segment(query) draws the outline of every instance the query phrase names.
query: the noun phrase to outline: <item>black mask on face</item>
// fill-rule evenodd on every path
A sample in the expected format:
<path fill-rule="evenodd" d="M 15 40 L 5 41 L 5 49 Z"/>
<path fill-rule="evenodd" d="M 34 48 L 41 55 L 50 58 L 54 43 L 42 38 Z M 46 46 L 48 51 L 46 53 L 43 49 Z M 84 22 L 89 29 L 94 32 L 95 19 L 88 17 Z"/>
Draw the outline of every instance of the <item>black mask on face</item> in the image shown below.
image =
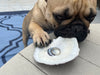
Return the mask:
<path fill-rule="evenodd" d="M 65 38 L 69 38 L 76 37 L 78 41 L 79 42 L 80 42 L 86 39 L 87 36 L 89 32 L 88 28 L 84 25 L 68 25 L 64 26 L 60 26 L 56 29 L 54 31 L 55 36 L 57 37 L 61 36 Z"/>

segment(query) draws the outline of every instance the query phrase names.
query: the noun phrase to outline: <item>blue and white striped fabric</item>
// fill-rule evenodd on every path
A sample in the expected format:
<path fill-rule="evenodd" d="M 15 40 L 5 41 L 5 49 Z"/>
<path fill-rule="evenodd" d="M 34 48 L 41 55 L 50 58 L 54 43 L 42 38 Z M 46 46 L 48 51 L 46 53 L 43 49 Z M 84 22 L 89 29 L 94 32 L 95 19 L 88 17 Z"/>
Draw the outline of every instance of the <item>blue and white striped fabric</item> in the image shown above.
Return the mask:
<path fill-rule="evenodd" d="M 0 67 L 4 64 L 10 59 L 24 48 L 22 40 L 22 26 L 23 20 L 25 16 L 28 12 L 29 11 L 20 11 L 16 12 L 0 12 Z M 29 43 L 28 41 L 29 44 L 32 43 L 32 39 L 29 39 Z"/>

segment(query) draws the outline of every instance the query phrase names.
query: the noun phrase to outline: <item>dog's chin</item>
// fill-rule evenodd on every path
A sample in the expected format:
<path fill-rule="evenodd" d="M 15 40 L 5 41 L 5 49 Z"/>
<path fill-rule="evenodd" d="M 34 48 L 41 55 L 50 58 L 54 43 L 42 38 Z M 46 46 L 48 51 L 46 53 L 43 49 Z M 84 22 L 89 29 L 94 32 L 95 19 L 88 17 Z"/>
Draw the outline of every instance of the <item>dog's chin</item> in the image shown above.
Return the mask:
<path fill-rule="evenodd" d="M 57 37 L 61 36 L 65 38 L 69 38 L 76 37 L 79 43 L 80 42 L 81 42 L 86 39 L 87 36 L 89 32 L 88 28 L 84 25 L 80 25 L 79 24 L 75 25 L 71 25 L 61 26 L 54 30 L 54 33 L 56 37 Z"/>

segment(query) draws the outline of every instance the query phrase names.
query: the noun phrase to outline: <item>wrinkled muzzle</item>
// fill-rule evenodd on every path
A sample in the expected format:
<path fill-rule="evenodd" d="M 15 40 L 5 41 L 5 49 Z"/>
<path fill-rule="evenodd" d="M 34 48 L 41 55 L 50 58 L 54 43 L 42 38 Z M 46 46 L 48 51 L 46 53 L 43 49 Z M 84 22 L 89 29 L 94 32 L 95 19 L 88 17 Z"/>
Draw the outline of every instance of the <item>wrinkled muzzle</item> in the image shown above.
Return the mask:
<path fill-rule="evenodd" d="M 60 26 L 56 29 L 54 31 L 55 36 L 57 37 L 61 36 L 65 38 L 69 38 L 76 37 L 78 41 L 79 42 L 80 42 L 86 39 L 87 36 L 89 32 L 88 28 L 84 25 L 69 25 L 65 26 Z"/>

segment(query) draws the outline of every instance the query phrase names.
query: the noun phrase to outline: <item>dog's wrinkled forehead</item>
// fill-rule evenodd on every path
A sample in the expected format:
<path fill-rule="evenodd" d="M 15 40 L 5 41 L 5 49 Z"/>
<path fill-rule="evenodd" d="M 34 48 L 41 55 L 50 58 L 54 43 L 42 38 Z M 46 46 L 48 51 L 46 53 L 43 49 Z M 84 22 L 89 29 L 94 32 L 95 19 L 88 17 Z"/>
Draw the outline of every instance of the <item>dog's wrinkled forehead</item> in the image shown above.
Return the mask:
<path fill-rule="evenodd" d="M 59 12 L 59 13 L 62 13 L 64 10 L 68 9 L 69 7 L 70 11 L 69 11 L 71 14 L 72 10 L 75 10 L 74 14 L 76 12 L 77 13 L 80 11 L 82 13 L 82 12 L 85 12 L 85 14 L 86 14 L 90 12 L 90 10 L 88 10 L 89 9 L 92 8 L 93 11 L 96 12 L 96 5 L 97 5 L 97 0 L 56 0 L 56 3 L 55 0 L 48 0 L 48 6 L 50 6 L 51 9 L 53 12 L 57 12 L 58 13 Z M 87 8 L 87 9 L 86 8 Z M 62 10 L 62 11 L 61 11 Z M 77 10 L 77 11 L 76 11 Z"/>
<path fill-rule="evenodd" d="M 96 12 L 97 0 L 39 0 L 38 3 L 39 7 L 41 10 L 43 14 L 48 21 L 50 23 L 56 25 L 57 28 L 58 24 L 62 25 L 66 25 L 73 21 L 73 20 L 77 18 L 78 19 L 82 20 L 83 23 L 88 27 L 90 26 L 88 25 L 92 22 L 96 15 Z M 61 21 L 58 21 L 59 20 Z"/>

